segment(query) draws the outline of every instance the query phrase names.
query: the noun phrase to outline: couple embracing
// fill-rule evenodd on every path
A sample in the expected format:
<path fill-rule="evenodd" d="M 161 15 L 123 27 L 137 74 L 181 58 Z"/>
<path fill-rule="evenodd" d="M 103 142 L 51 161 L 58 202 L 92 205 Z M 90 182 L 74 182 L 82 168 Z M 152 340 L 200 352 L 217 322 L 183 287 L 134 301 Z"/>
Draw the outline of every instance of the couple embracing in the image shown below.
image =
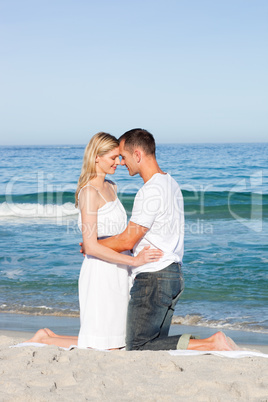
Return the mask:
<path fill-rule="evenodd" d="M 171 321 L 175 306 L 183 290 L 183 279 L 181 270 L 184 242 L 184 217 L 183 198 L 178 184 L 171 176 L 160 169 L 155 156 L 155 142 L 152 134 L 142 129 L 133 129 L 122 135 L 119 140 L 107 133 L 99 133 L 92 137 L 85 150 L 83 163 L 76 193 L 76 205 L 79 209 L 79 226 L 82 232 L 84 258 L 79 279 L 80 327 L 79 337 L 57 335 L 49 329 L 40 329 L 30 341 L 56 345 L 66 347 L 73 345 L 84 348 L 105 349 L 150 350 L 190 349 L 195 350 L 233 350 L 237 348 L 233 341 L 220 332 L 207 339 L 197 339 L 189 334 L 168 336 Z M 125 210 L 117 197 L 116 184 L 105 178 L 106 174 L 113 174 L 119 164 L 127 166 L 130 176 L 139 174 L 145 183 L 135 197 L 131 218 L 128 224 Z M 132 285 L 129 293 L 130 281 Z"/>

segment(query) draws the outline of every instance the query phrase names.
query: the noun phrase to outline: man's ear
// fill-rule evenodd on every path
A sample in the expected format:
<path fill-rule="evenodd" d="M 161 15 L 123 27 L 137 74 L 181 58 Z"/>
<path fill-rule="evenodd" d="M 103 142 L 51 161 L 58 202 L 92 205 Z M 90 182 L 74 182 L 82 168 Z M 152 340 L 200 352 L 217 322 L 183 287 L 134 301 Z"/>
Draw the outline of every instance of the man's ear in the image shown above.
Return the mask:
<path fill-rule="evenodd" d="M 137 163 L 141 163 L 140 162 L 142 158 L 142 155 L 140 150 L 138 149 L 137 148 L 134 152 L 134 156 L 136 160 Z"/>

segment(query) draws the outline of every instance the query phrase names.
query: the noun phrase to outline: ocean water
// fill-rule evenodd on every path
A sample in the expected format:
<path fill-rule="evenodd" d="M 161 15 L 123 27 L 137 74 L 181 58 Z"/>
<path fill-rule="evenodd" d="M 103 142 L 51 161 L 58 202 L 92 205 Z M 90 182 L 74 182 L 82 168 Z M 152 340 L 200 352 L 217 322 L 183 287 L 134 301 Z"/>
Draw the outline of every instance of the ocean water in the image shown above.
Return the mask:
<path fill-rule="evenodd" d="M 162 169 L 172 175 L 179 183 L 183 191 L 185 207 L 185 253 L 183 263 L 185 290 L 175 309 L 176 321 L 184 325 L 251 331 L 268 334 L 268 173 L 268 144 L 158 144 L 157 149 L 157 158 Z M 2 317 L 14 315 L 13 330 L 16 325 L 15 314 L 64 317 L 79 317 L 77 282 L 83 257 L 79 252 L 80 233 L 77 227 L 77 211 L 74 206 L 74 195 L 83 157 L 84 146 L 65 146 L 33 147 L 0 147 L 0 310 Z M 142 184 L 140 177 L 130 177 L 125 167 L 119 167 L 112 179 L 117 183 L 119 197 L 130 215 L 135 194 Z M 22 321 L 18 320 L 18 331 Z"/>

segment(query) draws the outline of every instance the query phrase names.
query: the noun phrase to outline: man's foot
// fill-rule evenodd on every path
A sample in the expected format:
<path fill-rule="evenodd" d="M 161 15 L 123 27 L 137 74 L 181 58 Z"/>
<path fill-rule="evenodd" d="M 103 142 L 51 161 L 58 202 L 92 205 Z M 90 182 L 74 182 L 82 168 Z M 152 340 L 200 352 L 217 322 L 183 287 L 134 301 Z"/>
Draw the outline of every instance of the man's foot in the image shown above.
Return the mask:
<path fill-rule="evenodd" d="M 223 332 L 217 332 L 217 333 L 206 339 L 190 339 L 189 344 L 187 348 L 189 350 L 210 351 L 229 351 L 240 350 L 239 348 L 231 338 L 227 337 L 226 336 Z"/>
<path fill-rule="evenodd" d="M 226 337 L 228 341 L 228 342 L 231 346 L 233 351 L 234 350 L 241 350 L 241 348 L 239 348 L 239 347 L 230 337 Z"/>
<path fill-rule="evenodd" d="M 211 341 L 211 349 L 208 350 L 221 351 L 229 351 L 240 350 L 239 348 L 232 339 L 228 337 L 222 332 L 218 332 L 209 338 L 207 339 Z"/>

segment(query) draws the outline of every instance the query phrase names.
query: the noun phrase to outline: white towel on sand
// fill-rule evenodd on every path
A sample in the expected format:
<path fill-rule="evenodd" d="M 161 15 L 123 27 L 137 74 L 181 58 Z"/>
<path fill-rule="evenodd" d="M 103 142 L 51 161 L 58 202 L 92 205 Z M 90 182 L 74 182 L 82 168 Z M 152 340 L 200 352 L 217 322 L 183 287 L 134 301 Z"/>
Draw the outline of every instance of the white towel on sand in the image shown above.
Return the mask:
<path fill-rule="evenodd" d="M 41 343 L 31 342 L 24 342 L 14 345 L 10 346 L 10 348 L 19 347 L 24 347 L 31 346 L 38 347 L 49 346 L 49 345 Z M 78 348 L 77 345 L 71 345 L 71 346 L 67 348 L 58 346 L 60 349 L 67 350 L 71 350 L 75 348 Z M 94 350 L 101 351 L 110 351 L 108 350 L 98 349 L 94 349 Z M 81 348 L 78 349 L 89 349 L 85 347 Z M 120 349 L 123 350 L 125 350 L 125 348 Z"/>
<path fill-rule="evenodd" d="M 48 346 L 47 344 L 32 342 L 22 342 L 24 343 L 20 343 L 15 345 L 10 346 L 10 348 L 19 347 L 25 347 L 29 346 L 40 347 Z M 74 348 L 78 348 L 77 347 L 76 345 L 72 345 L 68 348 L 60 347 L 62 349 L 66 350 L 70 350 Z"/>
<path fill-rule="evenodd" d="M 268 358 L 268 354 L 264 354 L 264 353 L 247 350 L 231 351 L 205 351 L 185 350 L 172 350 L 168 351 L 169 354 L 175 356 L 189 356 L 206 355 L 210 354 L 219 356 L 224 357 L 233 358 L 254 357 L 261 357 Z"/>
<path fill-rule="evenodd" d="M 170 355 L 175 356 L 190 356 L 207 355 L 209 354 L 218 356 L 223 357 L 233 358 L 254 357 L 259 357 L 268 358 L 268 354 L 266 354 L 259 352 L 249 350 L 229 351 L 205 351 L 185 350 L 169 350 L 171 351 L 167 351 Z M 48 346 L 48 345 L 40 343 L 28 342 L 20 343 L 9 347 L 23 347 L 30 346 L 39 347 Z M 71 350 L 78 347 L 75 345 L 73 345 L 68 348 L 59 347 L 62 349 L 67 350 Z"/>

